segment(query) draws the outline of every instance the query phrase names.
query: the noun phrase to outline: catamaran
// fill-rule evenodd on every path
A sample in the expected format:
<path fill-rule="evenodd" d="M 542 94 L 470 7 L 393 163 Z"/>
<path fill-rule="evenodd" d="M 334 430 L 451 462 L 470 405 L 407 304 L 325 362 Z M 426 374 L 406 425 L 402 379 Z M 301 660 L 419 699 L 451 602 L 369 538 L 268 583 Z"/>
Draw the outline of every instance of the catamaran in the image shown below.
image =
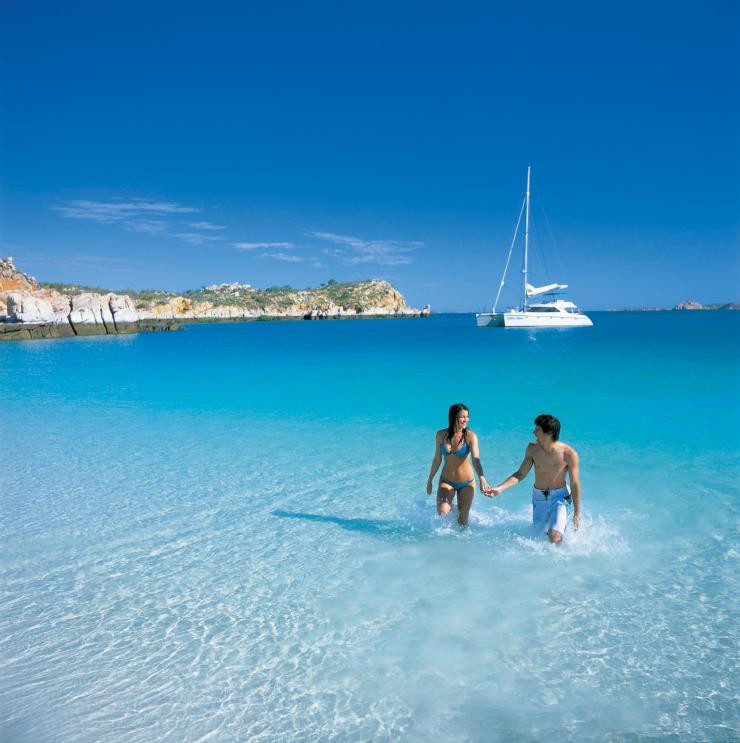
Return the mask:
<path fill-rule="evenodd" d="M 557 298 L 565 293 L 568 284 L 552 283 L 538 288 L 528 282 L 528 266 L 530 219 L 530 197 L 531 167 L 528 166 L 526 196 L 522 205 L 504 270 L 494 304 L 491 312 L 475 314 L 477 327 L 519 327 L 528 328 L 593 326 L 591 319 L 579 310 L 573 302 Z M 496 309 L 505 281 L 521 221 L 523 211 L 525 214 L 525 231 L 521 303 L 519 307 L 498 313 Z"/>

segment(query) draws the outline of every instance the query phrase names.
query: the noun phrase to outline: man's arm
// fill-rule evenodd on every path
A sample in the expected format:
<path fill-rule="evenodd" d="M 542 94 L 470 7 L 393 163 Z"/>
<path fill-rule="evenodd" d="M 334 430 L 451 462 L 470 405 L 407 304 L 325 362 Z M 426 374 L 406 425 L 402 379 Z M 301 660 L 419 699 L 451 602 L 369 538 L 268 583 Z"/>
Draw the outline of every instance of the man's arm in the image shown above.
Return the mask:
<path fill-rule="evenodd" d="M 579 475 L 579 459 L 576 451 L 568 447 L 564 455 L 564 459 L 567 465 L 570 482 L 572 499 L 574 508 L 573 522 L 575 530 L 579 529 L 581 521 L 580 509 L 581 501 L 581 493 Z"/>
<path fill-rule="evenodd" d="M 532 452 L 533 445 L 530 443 L 525 451 L 525 456 L 518 470 L 497 486 L 489 489 L 486 495 L 493 497 L 499 495 L 506 490 L 516 485 L 526 477 L 534 463 Z"/>

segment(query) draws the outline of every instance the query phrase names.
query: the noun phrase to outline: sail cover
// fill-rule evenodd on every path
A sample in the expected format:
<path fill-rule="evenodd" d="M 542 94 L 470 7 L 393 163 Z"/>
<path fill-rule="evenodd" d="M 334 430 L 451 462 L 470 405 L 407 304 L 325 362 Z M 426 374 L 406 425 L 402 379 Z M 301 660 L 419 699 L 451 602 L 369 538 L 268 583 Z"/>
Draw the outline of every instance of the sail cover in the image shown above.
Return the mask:
<path fill-rule="evenodd" d="M 561 293 L 568 288 L 568 285 L 554 283 L 541 287 L 535 287 L 528 283 L 526 285 L 526 292 L 528 297 L 538 296 L 545 294 L 552 294 Z"/>

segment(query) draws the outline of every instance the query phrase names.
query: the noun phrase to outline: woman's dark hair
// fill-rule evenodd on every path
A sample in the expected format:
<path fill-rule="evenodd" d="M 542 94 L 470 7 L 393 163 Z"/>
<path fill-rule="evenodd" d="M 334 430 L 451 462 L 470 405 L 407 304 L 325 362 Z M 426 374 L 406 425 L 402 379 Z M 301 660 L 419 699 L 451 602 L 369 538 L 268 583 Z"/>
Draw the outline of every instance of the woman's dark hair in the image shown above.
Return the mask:
<path fill-rule="evenodd" d="M 560 433 L 561 425 L 559 419 L 554 416 L 547 414 L 540 414 L 534 421 L 535 425 L 540 427 L 543 433 L 551 435 L 553 441 L 558 441 Z"/>
<path fill-rule="evenodd" d="M 470 412 L 468 407 L 461 403 L 456 403 L 449 408 L 448 417 L 448 440 L 452 441 L 455 431 L 455 427 L 458 415 L 462 411 Z M 465 432 L 463 435 L 464 441 L 468 441 Z"/>

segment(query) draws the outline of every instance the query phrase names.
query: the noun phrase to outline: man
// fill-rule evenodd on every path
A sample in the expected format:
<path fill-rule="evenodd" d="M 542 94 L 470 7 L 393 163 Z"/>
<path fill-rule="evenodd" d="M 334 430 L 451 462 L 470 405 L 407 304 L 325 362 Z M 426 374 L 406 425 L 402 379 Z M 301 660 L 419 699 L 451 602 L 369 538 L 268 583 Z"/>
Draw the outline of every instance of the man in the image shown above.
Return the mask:
<path fill-rule="evenodd" d="M 580 501 L 579 460 L 576 451 L 568 445 L 559 441 L 560 421 L 552 415 L 542 414 L 535 419 L 534 434 L 537 440 L 526 447 L 524 459 L 517 471 L 499 485 L 484 491 L 487 496 L 494 497 L 522 481 L 534 464 L 535 470 L 535 483 L 532 494 L 533 506 L 533 527 L 537 535 L 546 532 L 551 543 L 561 545 L 566 526 L 568 505 L 573 504 L 573 523 L 576 530 L 580 527 Z M 570 481 L 570 490 L 566 485 L 566 471 Z"/>

